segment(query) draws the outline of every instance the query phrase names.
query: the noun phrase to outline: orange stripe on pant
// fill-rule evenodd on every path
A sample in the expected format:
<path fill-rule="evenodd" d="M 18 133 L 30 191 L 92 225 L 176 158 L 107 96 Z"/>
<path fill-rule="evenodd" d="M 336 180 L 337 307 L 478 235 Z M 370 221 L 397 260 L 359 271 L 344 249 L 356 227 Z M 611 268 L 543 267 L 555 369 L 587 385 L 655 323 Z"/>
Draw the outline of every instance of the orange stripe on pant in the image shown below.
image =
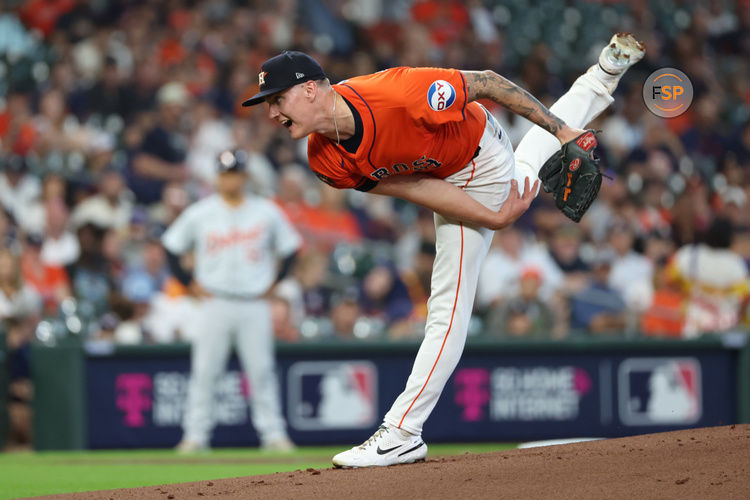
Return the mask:
<path fill-rule="evenodd" d="M 473 180 L 476 169 L 476 164 L 474 160 L 472 160 L 472 170 L 469 178 L 464 185 L 463 187 L 462 185 L 462 189 L 466 189 L 464 188 L 468 187 L 469 183 Z"/>
<path fill-rule="evenodd" d="M 459 295 L 463 265 L 463 251 L 464 247 L 463 228 L 463 224 L 460 222 L 461 241 L 461 245 L 459 263 L 458 281 L 456 291 L 450 322 L 437 357 L 424 384 L 400 420 L 398 427 L 401 428 L 406 417 L 428 384 L 438 362 L 439 361 L 452 328 L 455 313 Z"/>

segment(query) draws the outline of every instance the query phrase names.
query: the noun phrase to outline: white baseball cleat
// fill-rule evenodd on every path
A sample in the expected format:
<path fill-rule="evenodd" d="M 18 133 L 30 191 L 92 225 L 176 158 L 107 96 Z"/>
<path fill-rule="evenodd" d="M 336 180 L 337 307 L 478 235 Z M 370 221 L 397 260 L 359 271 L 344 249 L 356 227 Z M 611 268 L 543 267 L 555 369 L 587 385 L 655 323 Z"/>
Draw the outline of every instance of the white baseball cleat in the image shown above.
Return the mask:
<path fill-rule="evenodd" d="M 210 447 L 206 444 L 201 443 L 188 439 L 183 439 L 176 445 L 175 450 L 178 454 L 184 455 L 188 455 L 200 453 L 204 453 L 210 451 Z"/>
<path fill-rule="evenodd" d="M 599 57 L 598 63 L 602 70 L 611 75 L 618 75 L 624 73 L 628 68 L 642 59 L 645 54 L 645 45 L 639 41 L 630 33 L 625 33 L 621 32 L 612 36 L 608 45 L 603 48 Z"/>
<path fill-rule="evenodd" d="M 425 460 L 427 452 L 427 446 L 420 436 L 416 436 L 397 428 L 383 424 L 378 429 L 370 438 L 361 445 L 336 455 L 332 461 L 336 468 L 351 468 L 385 466 L 412 463 Z"/>
<path fill-rule="evenodd" d="M 281 438 L 266 442 L 262 444 L 261 449 L 266 452 L 277 453 L 291 453 L 295 451 L 296 447 L 292 441 L 287 437 L 283 437 Z"/>

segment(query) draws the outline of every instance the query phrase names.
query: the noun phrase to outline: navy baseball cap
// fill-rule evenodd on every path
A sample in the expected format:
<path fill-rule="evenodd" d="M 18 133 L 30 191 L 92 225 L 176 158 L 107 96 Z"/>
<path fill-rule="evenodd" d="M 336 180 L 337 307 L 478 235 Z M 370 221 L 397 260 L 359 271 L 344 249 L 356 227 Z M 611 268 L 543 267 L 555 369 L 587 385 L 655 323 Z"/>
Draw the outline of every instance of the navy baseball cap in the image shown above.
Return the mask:
<path fill-rule="evenodd" d="M 248 158 L 248 154 L 242 150 L 228 150 L 221 153 L 218 157 L 217 167 L 219 173 L 235 172 L 242 173 L 246 173 L 246 166 Z"/>
<path fill-rule="evenodd" d="M 262 65 L 259 77 L 260 92 L 241 103 L 245 107 L 252 106 L 263 102 L 266 97 L 310 80 L 319 80 L 327 77 L 322 68 L 313 58 L 306 54 L 296 51 L 284 51 L 283 53 L 265 61 Z"/>

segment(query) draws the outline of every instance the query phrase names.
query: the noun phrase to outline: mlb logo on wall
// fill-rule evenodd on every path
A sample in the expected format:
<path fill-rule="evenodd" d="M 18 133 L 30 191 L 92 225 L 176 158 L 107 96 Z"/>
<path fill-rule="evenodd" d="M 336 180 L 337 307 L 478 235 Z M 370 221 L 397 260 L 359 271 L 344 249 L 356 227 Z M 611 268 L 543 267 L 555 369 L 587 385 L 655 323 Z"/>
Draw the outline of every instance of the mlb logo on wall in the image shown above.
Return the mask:
<path fill-rule="evenodd" d="M 635 426 L 658 425 L 689 425 L 698 421 L 702 413 L 701 373 L 699 361 L 694 358 L 631 358 L 622 362 L 618 371 L 619 405 L 620 420 L 625 424 Z"/>
<path fill-rule="evenodd" d="M 455 102 L 456 94 L 454 87 L 446 81 L 442 80 L 435 80 L 430 86 L 428 92 L 428 102 L 431 108 L 436 111 L 441 111 L 450 107 Z"/>
<path fill-rule="evenodd" d="M 289 422 L 292 427 L 299 430 L 329 430 L 367 428 L 374 426 L 377 415 L 377 369 L 373 363 L 365 361 L 336 361 L 334 362 L 301 362 L 293 364 L 288 371 L 288 402 Z"/>

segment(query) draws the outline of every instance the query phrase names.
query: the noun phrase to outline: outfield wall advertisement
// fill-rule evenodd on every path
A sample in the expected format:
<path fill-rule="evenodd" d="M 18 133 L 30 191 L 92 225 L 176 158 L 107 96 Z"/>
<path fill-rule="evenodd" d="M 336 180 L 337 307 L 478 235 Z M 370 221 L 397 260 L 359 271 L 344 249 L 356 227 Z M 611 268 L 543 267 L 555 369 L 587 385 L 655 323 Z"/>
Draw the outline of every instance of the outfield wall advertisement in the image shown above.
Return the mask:
<path fill-rule="evenodd" d="M 427 441 L 512 441 L 572 437 L 611 437 L 736 422 L 737 417 L 736 352 L 731 350 L 681 349 L 677 352 L 604 350 L 575 352 L 574 348 L 555 353 L 538 350 L 507 352 L 470 347 L 449 381 L 438 404 L 423 431 Z M 352 445 L 369 437 L 409 376 L 414 353 L 405 348 L 394 352 L 339 352 L 334 355 L 280 353 L 278 369 L 284 412 L 292 439 L 299 444 L 339 443 Z M 168 447 L 179 442 L 189 380 L 189 357 L 185 354 L 143 355 L 91 352 L 84 356 L 87 447 L 93 448 Z M 234 358 L 215 386 L 216 398 L 213 408 L 216 424 L 212 446 L 245 446 L 258 444 L 246 402 L 253 391 Z"/>

